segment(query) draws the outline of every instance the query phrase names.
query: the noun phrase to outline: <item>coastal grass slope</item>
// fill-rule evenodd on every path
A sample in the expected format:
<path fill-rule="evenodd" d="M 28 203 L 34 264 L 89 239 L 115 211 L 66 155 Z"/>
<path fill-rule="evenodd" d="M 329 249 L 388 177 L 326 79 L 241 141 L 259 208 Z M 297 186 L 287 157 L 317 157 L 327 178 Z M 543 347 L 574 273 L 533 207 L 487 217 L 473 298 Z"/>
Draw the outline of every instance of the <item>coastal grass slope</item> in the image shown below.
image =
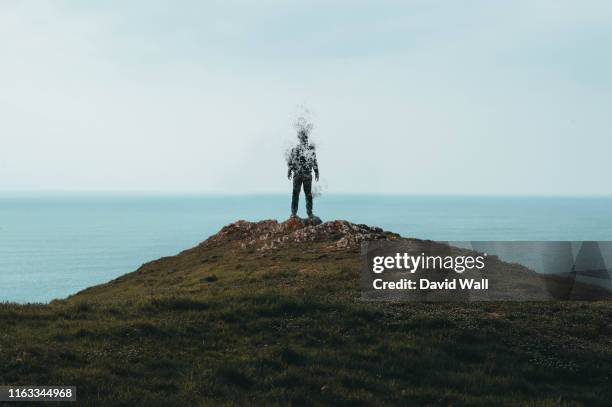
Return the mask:
<path fill-rule="evenodd" d="M 76 385 L 79 405 L 330 405 L 440 404 L 465 405 L 608 405 L 612 397 L 612 302 L 391 303 L 362 301 L 359 288 L 359 243 L 364 240 L 401 238 L 380 229 L 338 221 L 314 226 L 292 221 L 236 222 L 203 243 L 176 256 L 156 260 L 125 276 L 47 305 L 0 304 L 0 383 L 22 385 Z"/>

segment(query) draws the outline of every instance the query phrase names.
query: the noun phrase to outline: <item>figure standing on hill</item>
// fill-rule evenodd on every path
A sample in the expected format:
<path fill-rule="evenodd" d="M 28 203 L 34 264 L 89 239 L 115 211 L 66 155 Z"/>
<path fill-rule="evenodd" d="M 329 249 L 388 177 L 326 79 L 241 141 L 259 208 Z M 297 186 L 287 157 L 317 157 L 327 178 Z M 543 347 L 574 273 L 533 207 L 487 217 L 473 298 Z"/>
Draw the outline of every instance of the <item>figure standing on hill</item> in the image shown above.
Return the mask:
<path fill-rule="evenodd" d="M 314 170 L 315 180 L 319 181 L 319 171 L 315 151 L 315 146 L 308 141 L 308 135 L 312 126 L 311 124 L 301 125 L 297 123 L 299 144 L 290 150 L 287 158 L 288 170 L 288 179 L 293 178 L 293 190 L 291 208 L 291 217 L 296 217 L 298 208 L 300 190 L 303 186 L 304 193 L 306 198 L 306 206 L 308 217 L 313 218 L 312 174 Z"/>

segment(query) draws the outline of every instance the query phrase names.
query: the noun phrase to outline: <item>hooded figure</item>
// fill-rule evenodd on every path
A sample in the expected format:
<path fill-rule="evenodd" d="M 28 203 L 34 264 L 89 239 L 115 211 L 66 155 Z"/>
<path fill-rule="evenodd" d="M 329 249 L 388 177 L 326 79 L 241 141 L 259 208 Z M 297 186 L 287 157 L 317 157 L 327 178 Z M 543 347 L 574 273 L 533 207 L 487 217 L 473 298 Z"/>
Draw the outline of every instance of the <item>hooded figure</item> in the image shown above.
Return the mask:
<path fill-rule="evenodd" d="M 299 144 L 291 149 L 287 160 L 288 168 L 288 179 L 293 178 L 293 190 L 291 208 L 292 217 L 297 216 L 300 190 L 303 186 L 304 193 L 306 198 L 306 206 L 308 217 L 313 218 L 312 175 L 313 170 L 317 182 L 319 179 L 319 171 L 314 146 L 308 142 L 308 129 L 302 128 L 298 130 Z"/>

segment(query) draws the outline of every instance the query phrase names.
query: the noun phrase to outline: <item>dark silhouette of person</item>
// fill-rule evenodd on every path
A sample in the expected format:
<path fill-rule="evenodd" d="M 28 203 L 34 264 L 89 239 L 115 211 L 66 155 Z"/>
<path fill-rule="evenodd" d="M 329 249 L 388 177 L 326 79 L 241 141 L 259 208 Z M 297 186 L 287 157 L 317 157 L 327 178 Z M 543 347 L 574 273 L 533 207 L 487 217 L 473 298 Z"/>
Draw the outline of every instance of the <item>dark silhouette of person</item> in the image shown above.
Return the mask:
<path fill-rule="evenodd" d="M 300 189 L 303 188 L 306 199 L 306 205 L 307 213 L 309 218 L 313 217 L 312 175 L 313 170 L 315 175 L 315 180 L 319 181 L 319 171 L 315 151 L 315 146 L 308 142 L 308 131 L 303 128 L 298 130 L 298 134 L 299 144 L 291 149 L 287 160 L 288 168 L 288 179 L 293 178 L 293 190 L 291 208 L 291 216 L 296 218 L 298 208 Z"/>

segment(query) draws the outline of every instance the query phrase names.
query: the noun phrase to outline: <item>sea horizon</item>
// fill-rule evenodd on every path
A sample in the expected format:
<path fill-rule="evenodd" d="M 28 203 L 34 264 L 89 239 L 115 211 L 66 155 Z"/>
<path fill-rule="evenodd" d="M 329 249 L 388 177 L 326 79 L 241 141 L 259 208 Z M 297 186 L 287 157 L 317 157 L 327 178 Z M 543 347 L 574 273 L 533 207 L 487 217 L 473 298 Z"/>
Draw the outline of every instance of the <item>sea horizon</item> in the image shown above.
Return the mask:
<path fill-rule="evenodd" d="M 290 198 L 290 191 L 242 191 L 238 192 L 230 191 L 158 191 L 152 190 L 134 191 L 112 190 L 5 190 L 0 192 L 0 198 L 21 197 L 216 197 L 253 196 L 281 196 Z M 612 199 L 612 194 L 600 194 L 594 193 L 590 194 L 546 193 L 537 194 L 529 193 L 445 193 L 441 192 L 421 193 L 388 192 L 368 191 L 329 192 L 316 192 L 316 196 L 373 196 L 396 197 L 464 197 L 487 198 L 574 198 L 593 198 Z"/>
<path fill-rule="evenodd" d="M 164 256 L 174 255 L 203 241 L 227 224 L 240 219 L 252 221 L 267 219 L 286 220 L 290 213 L 290 197 L 289 193 L 243 194 L 149 194 L 115 195 L 104 193 L 4 193 L 0 194 L 0 274 L 4 282 L 0 292 L 0 301 L 22 302 L 45 302 L 70 295 L 90 286 L 106 282 L 121 275 L 135 270 L 142 264 Z M 323 221 L 340 219 L 377 226 L 407 237 L 444 241 L 503 241 L 612 240 L 612 197 L 433 195 L 403 195 L 327 193 L 315 198 L 315 212 Z M 298 214 L 305 216 L 303 199 Z"/>

